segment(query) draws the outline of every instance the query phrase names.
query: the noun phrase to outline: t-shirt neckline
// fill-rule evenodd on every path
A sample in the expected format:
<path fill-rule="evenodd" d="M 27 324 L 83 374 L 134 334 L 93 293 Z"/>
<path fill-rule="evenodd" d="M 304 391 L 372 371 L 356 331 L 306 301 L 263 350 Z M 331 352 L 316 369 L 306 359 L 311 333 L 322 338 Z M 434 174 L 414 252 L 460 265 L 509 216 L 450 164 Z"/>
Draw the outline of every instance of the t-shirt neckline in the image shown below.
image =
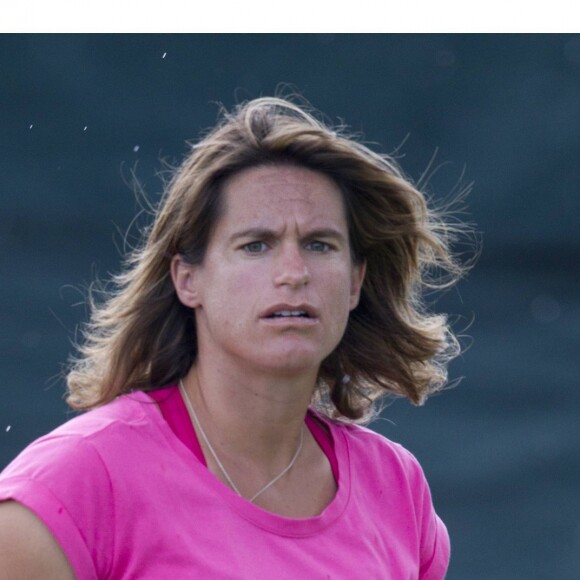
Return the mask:
<path fill-rule="evenodd" d="M 241 517 L 264 530 L 283 536 L 300 537 L 311 535 L 324 529 L 336 521 L 344 512 L 348 504 L 351 488 L 351 474 L 348 443 L 343 430 L 339 425 L 317 414 L 317 418 L 327 427 L 333 440 L 340 478 L 336 495 L 319 515 L 305 518 L 290 518 L 269 512 L 238 495 L 218 479 L 203 465 L 199 461 L 192 452 L 175 434 L 162 415 L 153 398 L 142 390 L 130 394 L 130 397 L 146 404 L 142 405 L 144 411 L 163 434 L 165 439 L 179 459 L 186 463 L 186 469 L 190 469 L 208 485 L 216 495 L 229 505 Z"/>

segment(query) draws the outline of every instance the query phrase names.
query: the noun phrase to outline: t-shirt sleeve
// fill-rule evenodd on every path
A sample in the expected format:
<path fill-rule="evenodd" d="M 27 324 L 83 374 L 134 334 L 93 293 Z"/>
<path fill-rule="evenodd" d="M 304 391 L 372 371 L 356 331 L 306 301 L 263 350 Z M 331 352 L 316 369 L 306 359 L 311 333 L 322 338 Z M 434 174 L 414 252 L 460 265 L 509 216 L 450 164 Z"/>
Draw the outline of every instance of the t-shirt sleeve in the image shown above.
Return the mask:
<path fill-rule="evenodd" d="M 419 576 L 420 580 L 444 580 L 450 557 L 450 541 L 446 527 L 435 511 L 430 490 L 423 471 L 415 457 L 405 450 L 410 461 L 410 479 L 415 497 L 417 523 L 420 530 L 420 571 Z"/>
<path fill-rule="evenodd" d="M 440 580 L 444 578 L 448 567 L 450 556 L 450 544 L 448 532 L 444 524 L 434 511 L 429 493 L 428 502 L 424 509 L 421 557 L 420 580 Z"/>
<path fill-rule="evenodd" d="M 110 477 L 98 453 L 89 440 L 82 437 L 66 435 L 62 436 L 49 435 L 38 440 L 25 449 L 0 475 L 0 500 L 15 500 L 31 510 L 49 529 L 65 553 L 77 577 L 91 580 L 107 576 L 113 550 L 114 534 L 114 513 Z"/>

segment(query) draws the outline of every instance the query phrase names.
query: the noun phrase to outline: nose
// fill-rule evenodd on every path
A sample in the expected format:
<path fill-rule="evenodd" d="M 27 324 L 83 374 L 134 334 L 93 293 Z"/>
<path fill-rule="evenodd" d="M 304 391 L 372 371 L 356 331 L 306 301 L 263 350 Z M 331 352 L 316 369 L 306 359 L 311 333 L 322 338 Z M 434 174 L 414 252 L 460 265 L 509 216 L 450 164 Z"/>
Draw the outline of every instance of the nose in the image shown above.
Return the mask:
<path fill-rule="evenodd" d="M 296 288 L 306 285 L 310 280 L 311 276 L 306 263 L 299 248 L 293 245 L 280 249 L 279 255 L 276 260 L 273 279 L 275 286 L 288 286 Z"/>

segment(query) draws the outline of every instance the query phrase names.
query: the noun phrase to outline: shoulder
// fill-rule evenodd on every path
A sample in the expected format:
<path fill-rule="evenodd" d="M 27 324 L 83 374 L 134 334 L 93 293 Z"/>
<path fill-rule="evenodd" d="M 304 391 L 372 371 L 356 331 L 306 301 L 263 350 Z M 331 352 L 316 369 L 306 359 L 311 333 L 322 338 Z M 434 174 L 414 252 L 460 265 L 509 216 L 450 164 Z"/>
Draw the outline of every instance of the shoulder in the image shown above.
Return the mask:
<path fill-rule="evenodd" d="M 148 395 L 142 392 L 135 392 L 121 396 L 107 404 L 76 416 L 51 432 L 47 437 L 76 437 L 87 438 L 98 437 L 105 434 L 111 427 L 128 430 L 150 423 L 152 415 L 151 411 L 155 408 L 155 403 Z"/>
<path fill-rule="evenodd" d="M 339 436 L 343 437 L 347 445 L 352 479 L 359 493 L 370 498 L 381 498 L 381 505 L 386 506 L 386 514 L 397 514 L 398 521 L 404 521 L 407 534 L 412 527 L 415 544 L 420 555 L 421 578 L 443 578 L 448 564 L 450 550 L 447 529 L 437 514 L 433 505 L 430 489 L 423 471 L 416 457 L 401 445 L 367 428 L 350 424 L 333 424 L 332 429 Z"/>
<path fill-rule="evenodd" d="M 117 431 L 128 433 L 151 426 L 157 413 L 155 402 L 143 392 L 135 392 L 121 396 L 109 403 L 86 412 L 76 415 L 37 441 L 43 441 L 57 439 L 80 439 L 88 441 L 94 441 L 111 436 Z"/>
<path fill-rule="evenodd" d="M 141 456 L 158 440 L 155 419 L 157 412 L 151 400 L 143 392 L 121 397 L 109 404 L 75 417 L 48 434 L 36 440 L 8 465 L 0 475 L 0 501 L 13 500 L 19 506 L 6 508 L 4 503 L 3 510 L 18 510 L 25 515 L 24 507 L 35 515 L 50 532 L 64 551 L 77 575 L 88 578 L 101 577 L 111 561 L 113 550 L 112 544 L 116 527 L 116 487 L 127 487 L 139 464 L 146 465 Z"/>
<path fill-rule="evenodd" d="M 393 504 L 393 509 L 408 510 L 410 516 L 416 518 L 418 527 L 424 512 L 434 512 L 430 489 L 422 467 L 414 455 L 401 445 L 367 428 L 350 424 L 332 424 L 335 439 L 342 438 L 346 452 L 344 464 L 350 471 L 352 483 L 360 493 L 370 496 L 388 496 Z"/>
<path fill-rule="evenodd" d="M 335 433 L 344 438 L 348 446 L 351 461 L 362 462 L 380 469 L 391 471 L 395 468 L 403 471 L 411 477 L 424 478 L 422 469 L 418 461 L 413 454 L 400 444 L 367 427 L 353 424 L 332 422 L 332 428 Z"/>
<path fill-rule="evenodd" d="M 107 464 L 110 457 L 128 455 L 135 446 L 132 441 L 137 442 L 145 437 L 152 438 L 147 434 L 154 426 L 153 417 L 155 413 L 152 402 L 144 393 L 135 396 L 131 395 L 121 397 L 109 404 L 73 418 L 51 432 L 39 438 L 22 451 L 5 469 L 0 475 L 0 499 L 12 490 L 34 485 L 49 485 L 64 489 L 69 481 L 71 489 L 67 491 L 76 496 L 85 486 L 92 486 L 97 483 L 105 485 L 110 478 Z"/>

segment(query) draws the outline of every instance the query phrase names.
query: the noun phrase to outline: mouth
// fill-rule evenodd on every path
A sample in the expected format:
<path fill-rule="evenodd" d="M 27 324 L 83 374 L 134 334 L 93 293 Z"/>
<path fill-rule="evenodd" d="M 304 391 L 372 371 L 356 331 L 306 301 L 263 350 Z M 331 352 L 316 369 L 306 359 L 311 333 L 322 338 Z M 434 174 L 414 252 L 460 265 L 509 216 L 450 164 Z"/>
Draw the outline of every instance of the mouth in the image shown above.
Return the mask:
<path fill-rule="evenodd" d="M 313 322 L 317 320 L 318 316 L 315 309 L 307 305 L 300 305 L 296 306 L 288 305 L 277 305 L 267 310 L 261 318 L 265 320 L 278 321 L 304 321 Z"/>
<path fill-rule="evenodd" d="M 282 311 L 277 311 L 266 317 L 267 318 L 290 318 L 294 317 L 303 318 L 310 318 L 307 312 L 303 310 L 280 310 Z"/>

